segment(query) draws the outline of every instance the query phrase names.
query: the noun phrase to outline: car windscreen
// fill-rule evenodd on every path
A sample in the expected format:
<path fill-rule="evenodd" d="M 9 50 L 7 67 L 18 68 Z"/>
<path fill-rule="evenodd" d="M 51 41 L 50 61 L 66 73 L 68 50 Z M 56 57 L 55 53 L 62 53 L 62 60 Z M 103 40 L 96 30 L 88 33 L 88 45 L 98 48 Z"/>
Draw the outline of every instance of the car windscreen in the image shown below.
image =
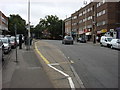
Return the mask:
<path fill-rule="evenodd" d="M 106 39 L 110 42 L 112 39 L 113 38 L 108 38 Z"/>
<path fill-rule="evenodd" d="M 8 40 L 6 39 L 1 39 L 3 43 L 8 43 Z"/>
<path fill-rule="evenodd" d="M 71 40 L 72 40 L 72 37 L 68 37 L 70 36 L 66 37 L 66 39 Z"/>
<path fill-rule="evenodd" d="M 16 40 L 14 38 L 10 38 L 10 42 L 14 42 Z"/>

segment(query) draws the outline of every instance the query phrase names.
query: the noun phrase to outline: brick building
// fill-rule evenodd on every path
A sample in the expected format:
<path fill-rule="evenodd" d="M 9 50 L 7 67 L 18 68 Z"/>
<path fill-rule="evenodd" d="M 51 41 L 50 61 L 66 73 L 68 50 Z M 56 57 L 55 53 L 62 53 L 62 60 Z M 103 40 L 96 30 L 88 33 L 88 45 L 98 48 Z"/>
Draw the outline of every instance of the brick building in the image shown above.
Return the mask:
<path fill-rule="evenodd" d="M 86 6 L 81 8 L 77 11 L 75 13 L 71 14 L 71 30 L 73 34 L 72 35 L 77 38 L 80 37 L 86 38 L 88 41 L 92 41 L 96 36 L 100 37 L 106 33 L 106 35 L 110 35 L 115 37 L 116 35 L 115 31 L 116 29 L 116 28 L 120 27 L 120 2 L 92 2 L 86 5 Z M 92 37 L 95 36 L 94 38 Z"/>
<path fill-rule="evenodd" d="M 8 19 L 0 10 L 0 35 L 4 32 L 8 31 Z"/>
<path fill-rule="evenodd" d="M 67 35 L 71 35 L 71 17 L 68 18 L 64 20 L 65 22 L 65 34 Z"/>

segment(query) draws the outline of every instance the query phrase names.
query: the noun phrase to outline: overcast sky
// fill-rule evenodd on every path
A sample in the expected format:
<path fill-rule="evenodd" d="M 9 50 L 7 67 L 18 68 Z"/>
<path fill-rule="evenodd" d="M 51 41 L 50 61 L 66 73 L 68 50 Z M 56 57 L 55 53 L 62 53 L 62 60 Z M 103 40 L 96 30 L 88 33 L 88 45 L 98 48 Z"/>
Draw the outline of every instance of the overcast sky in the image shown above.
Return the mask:
<path fill-rule="evenodd" d="M 37 25 L 39 22 L 40 18 L 44 18 L 47 15 L 56 15 L 60 18 L 58 19 L 65 19 L 67 15 L 68 18 L 72 13 L 73 13 L 78 10 L 85 5 L 83 3 L 84 0 L 35 0 L 30 0 L 31 4 L 30 2 L 31 7 L 30 12 L 30 21 L 32 25 Z M 7 17 L 11 14 L 19 14 L 22 18 L 26 20 L 27 24 L 28 22 L 28 0 L 0 0 L 0 11 L 2 11 Z M 92 0 L 85 0 L 86 1 L 89 3 L 90 1 L 94 1 Z M 116 0 L 107 0 L 109 1 L 113 1 L 113 2 Z M 95 0 L 97 1 L 99 0 Z"/>
<path fill-rule="evenodd" d="M 31 3 L 30 17 L 30 21 L 32 25 L 35 25 L 39 23 L 40 18 L 44 18 L 47 15 L 56 15 L 60 18 L 58 19 L 65 19 L 67 15 L 68 18 L 72 13 L 73 13 L 78 10 L 82 7 L 84 6 L 83 3 L 84 0 L 29 0 L 31 1 L 30 5 Z M 11 14 L 19 14 L 22 18 L 26 20 L 27 24 L 28 22 L 28 13 L 27 15 L 28 9 L 28 0 L 0 0 L 0 11 L 1 11 L 7 16 L 9 16 Z M 86 0 L 89 2 L 90 2 L 90 0 Z"/>

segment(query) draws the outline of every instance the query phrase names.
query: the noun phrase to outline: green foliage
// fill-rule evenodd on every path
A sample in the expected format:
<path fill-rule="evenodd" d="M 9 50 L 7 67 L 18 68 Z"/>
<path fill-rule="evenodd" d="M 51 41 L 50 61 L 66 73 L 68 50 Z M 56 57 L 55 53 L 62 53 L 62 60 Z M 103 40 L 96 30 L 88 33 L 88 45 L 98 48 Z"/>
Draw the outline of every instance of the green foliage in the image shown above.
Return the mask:
<path fill-rule="evenodd" d="M 24 34 L 26 30 L 25 25 L 26 27 L 26 21 L 23 19 L 18 15 L 10 15 L 10 17 L 8 19 L 8 29 L 10 30 L 10 34 L 13 35 L 15 35 L 15 25 L 16 23 L 17 33 L 20 34 Z"/>
<path fill-rule="evenodd" d="M 62 35 L 62 22 L 64 26 L 64 22 L 62 20 L 58 20 L 60 19 L 55 15 L 56 16 L 50 15 L 47 16 L 46 15 L 44 19 L 40 19 L 40 20 L 39 24 L 35 27 L 35 32 L 39 32 L 39 33 L 41 37 L 41 33 L 44 38 L 46 37 L 47 38 L 57 39 L 60 39 L 60 35 Z"/>

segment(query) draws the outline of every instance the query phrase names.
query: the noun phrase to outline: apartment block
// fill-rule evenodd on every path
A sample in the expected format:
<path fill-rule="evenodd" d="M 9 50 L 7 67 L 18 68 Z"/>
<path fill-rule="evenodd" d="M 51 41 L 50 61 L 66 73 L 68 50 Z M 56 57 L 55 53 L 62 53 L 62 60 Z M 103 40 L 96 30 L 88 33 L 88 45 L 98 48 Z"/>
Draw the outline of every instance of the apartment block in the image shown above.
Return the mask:
<path fill-rule="evenodd" d="M 100 38 L 100 37 L 106 33 L 113 36 L 117 33 L 115 33 L 116 28 L 120 27 L 120 2 L 90 2 L 90 3 L 86 5 L 87 6 L 81 8 L 77 11 L 72 14 L 71 15 L 71 29 L 72 35 L 76 38 L 81 37 L 85 38 L 89 41 L 92 41 L 96 36 Z M 92 37 L 95 36 L 94 38 Z"/>
<path fill-rule="evenodd" d="M 67 35 L 71 35 L 71 17 L 67 18 L 63 21 L 65 21 L 65 34 Z"/>
<path fill-rule="evenodd" d="M 0 10 L 0 35 L 3 33 L 1 32 L 8 31 L 8 19 Z"/>

